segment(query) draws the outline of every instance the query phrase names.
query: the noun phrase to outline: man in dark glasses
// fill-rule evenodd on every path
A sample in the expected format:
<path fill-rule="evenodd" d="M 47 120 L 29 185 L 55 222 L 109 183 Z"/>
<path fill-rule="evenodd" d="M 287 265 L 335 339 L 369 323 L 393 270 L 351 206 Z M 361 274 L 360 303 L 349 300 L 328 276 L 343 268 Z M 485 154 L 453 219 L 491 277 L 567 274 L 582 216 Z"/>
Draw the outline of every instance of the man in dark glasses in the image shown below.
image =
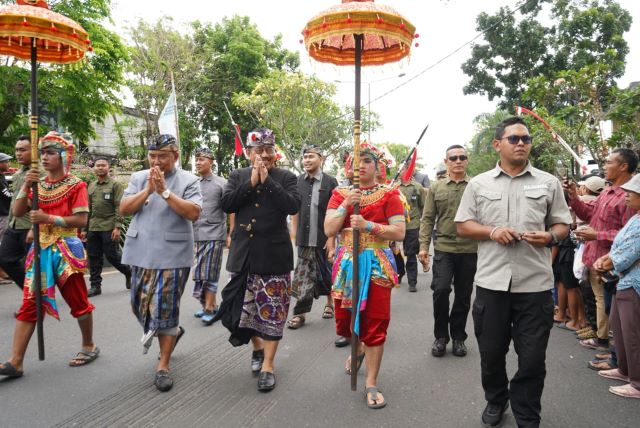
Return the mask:
<path fill-rule="evenodd" d="M 453 338 L 452 354 L 463 358 L 468 353 L 464 342 L 467 338 L 466 323 L 469 311 L 477 258 L 477 243 L 473 240 L 458 237 L 454 218 L 464 191 L 470 179 L 466 173 L 468 162 L 466 151 L 461 145 L 453 145 L 447 148 L 444 161 L 447 171 L 445 178 L 434 182 L 428 194 L 422 216 L 420 230 L 420 247 L 419 258 L 425 269 L 429 269 L 429 249 L 433 231 L 435 226 L 433 277 L 431 287 L 433 294 L 434 329 L 435 340 L 431 352 L 434 357 L 445 356 L 447 343 Z M 453 305 L 449 312 L 449 297 L 452 290 L 452 280 L 455 293 Z"/>
<path fill-rule="evenodd" d="M 556 244 L 567 236 L 571 219 L 560 182 L 556 177 L 533 167 L 528 160 L 532 142 L 526 125 L 520 117 L 512 117 L 498 123 L 492 144 L 499 155 L 499 161 L 495 168 L 473 178 L 466 187 L 455 219 L 458 236 L 478 240 L 478 263 L 475 277 L 476 295 L 472 311 L 475 332 L 481 357 L 481 377 L 487 405 L 482 415 L 483 426 L 494 427 L 502 423 L 503 415 L 510 402 L 518 426 L 538 427 L 540 423 L 541 399 L 546 373 L 545 363 L 548 340 L 553 321 L 554 306 L 551 291 L 554 285 L 549 246 Z M 510 382 L 507 376 L 505 358 L 512 340 L 518 356 L 518 370 Z"/>

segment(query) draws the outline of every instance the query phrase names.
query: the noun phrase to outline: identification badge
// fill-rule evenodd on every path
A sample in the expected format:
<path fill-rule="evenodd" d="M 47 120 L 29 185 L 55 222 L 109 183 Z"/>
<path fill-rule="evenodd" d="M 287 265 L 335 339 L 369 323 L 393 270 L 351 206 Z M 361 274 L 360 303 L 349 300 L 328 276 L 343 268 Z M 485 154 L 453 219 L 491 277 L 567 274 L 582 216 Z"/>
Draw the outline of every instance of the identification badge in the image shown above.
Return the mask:
<path fill-rule="evenodd" d="M 106 200 L 111 200 L 111 193 L 104 193 L 103 195 L 103 199 Z"/>

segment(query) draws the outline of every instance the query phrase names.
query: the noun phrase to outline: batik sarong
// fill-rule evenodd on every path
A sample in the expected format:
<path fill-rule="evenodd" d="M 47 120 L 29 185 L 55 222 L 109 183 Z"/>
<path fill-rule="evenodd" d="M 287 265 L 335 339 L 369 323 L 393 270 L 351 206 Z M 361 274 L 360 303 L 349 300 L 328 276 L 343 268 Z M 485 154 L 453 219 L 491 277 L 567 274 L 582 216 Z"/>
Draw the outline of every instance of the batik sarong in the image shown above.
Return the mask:
<path fill-rule="evenodd" d="M 244 302 L 239 327 L 254 330 L 256 336 L 269 340 L 281 340 L 289 308 L 291 289 L 291 277 L 289 273 L 281 275 L 268 275 L 248 274 Z"/>
<path fill-rule="evenodd" d="M 292 284 L 292 296 L 297 299 L 297 303 L 294 309 L 294 315 L 306 313 L 311 310 L 313 299 L 323 295 L 329 295 L 331 291 L 331 269 L 326 256 L 326 252 L 324 249 L 315 247 L 299 247 L 297 264 L 294 273 Z"/>
<path fill-rule="evenodd" d="M 147 269 L 131 265 L 132 273 L 131 300 L 132 310 L 142 327 L 145 333 L 151 330 L 162 330 L 177 327 L 179 323 L 179 313 L 180 299 L 189 276 L 190 268 L 158 269 Z"/>
<path fill-rule="evenodd" d="M 221 240 L 216 241 L 195 241 L 195 252 L 196 264 L 193 273 L 194 286 L 193 293 L 193 297 L 200 301 L 204 306 L 205 298 L 205 290 L 216 295 L 220 274 L 223 249 L 225 242 Z"/>

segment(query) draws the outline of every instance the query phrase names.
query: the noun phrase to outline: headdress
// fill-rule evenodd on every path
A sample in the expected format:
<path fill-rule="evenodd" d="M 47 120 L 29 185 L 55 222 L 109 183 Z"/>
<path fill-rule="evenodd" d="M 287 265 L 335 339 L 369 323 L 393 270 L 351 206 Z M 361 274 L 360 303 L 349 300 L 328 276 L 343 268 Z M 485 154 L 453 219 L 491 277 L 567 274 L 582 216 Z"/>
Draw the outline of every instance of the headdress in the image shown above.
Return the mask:
<path fill-rule="evenodd" d="M 177 140 L 173 135 L 167 134 L 161 134 L 155 136 L 151 138 L 147 146 L 147 150 L 161 150 L 166 147 L 172 144 L 177 144 Z"/>
<path fill-rule="evenodd" d="M 208 158 L 212 160 L 214 159 L 214 155 L 210 148 L 206 147 L 201 147 L 196 150 L 195 155 L 197 157 L 204 157 Z"/>
<path fill-rule="evenodd" d="M 275 136 L 273 133 L 273 131 L 267 128 L 260 128 L 252 131 L 248 133 L 247 138 L 246 145 L 247 147 L 270 146 L 275 146 Z"/>
<path fill-rule="evenodd" d="M 322 157 L 324 156 L 323 151 L 321 147 L 315 144 L 308 144 L 303 147 L 302 152 L 303 155 L 307 153 L 315 153 Z"/>
<path fill-rule="evenodd" d="M 69 174 L 72 164 L 75 147 L 69 134 L 63 134 L 53 131 L 51 131 L 39 140 L 38 148 L 41 150 L 47 148 L 53 148 L 59 151 L 62 161 L 63 167 L 65 174 Z"/>

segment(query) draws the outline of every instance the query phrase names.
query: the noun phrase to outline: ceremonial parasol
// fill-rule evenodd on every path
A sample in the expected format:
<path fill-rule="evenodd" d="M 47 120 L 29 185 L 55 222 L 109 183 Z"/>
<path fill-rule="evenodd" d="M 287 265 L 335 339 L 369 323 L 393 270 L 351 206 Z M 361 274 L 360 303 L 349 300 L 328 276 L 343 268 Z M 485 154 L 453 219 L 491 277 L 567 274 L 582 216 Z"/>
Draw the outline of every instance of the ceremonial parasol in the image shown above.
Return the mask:
<path fill-rule="evenodd" d="M 86 31 L 76 22 L 49 9 L 46 0 L 17 0 L 17 4 L 0 7 L 0 55 L 14 56 L 20 59 L 31 61 L 31 113 L 30 117 L 32 168 L 38 168 L 38 113 L 37 68 L 38 61 L 50 63 L 66 64 L 80 61 L 84 56 L 86 51 L 92 51 L 91 42 Z M 38 227 L 34 225 L 34 282 L 37 311 L 37 330 L 39 359 L 44 361 L 44 342 L 42 324 L 43 315 L 42 310 L 39 233 Z M 34 183 L 32 191 L 32 209 L 38 209 L 38 198 L 37 183 Z"/>
<path fill-rule="evenodd" d="M 343 66 L 355 66 L 355 82 L 354 137 L 354 174 L 353 185 L 355 189 L 359 187 L 359 165 L 361 113 L 361 66 L 380 65 L 398 61 L 408 56 L 414 39 L 420 37 L 415 32 L 415 28 L 410 22 L 391 7 L 377 4 L 372 0 L 342 0 L 342 4 L 334 6 L 322 12 L 310 20 L 303 29 L 304 43 L 310 56 L 317 61 Z M 352 330 L 351 349 L 351 389 L 355 391 L 357 387 L 357 358 L 358 338 L 354 330 L 356 311 L 360 309 L 358 259 L 359 251 L 359 230 L 353 229 L 353 298 L 351 326 Z M 355 205 L 354 214 L 359 214 L 359 206 Z"/>

